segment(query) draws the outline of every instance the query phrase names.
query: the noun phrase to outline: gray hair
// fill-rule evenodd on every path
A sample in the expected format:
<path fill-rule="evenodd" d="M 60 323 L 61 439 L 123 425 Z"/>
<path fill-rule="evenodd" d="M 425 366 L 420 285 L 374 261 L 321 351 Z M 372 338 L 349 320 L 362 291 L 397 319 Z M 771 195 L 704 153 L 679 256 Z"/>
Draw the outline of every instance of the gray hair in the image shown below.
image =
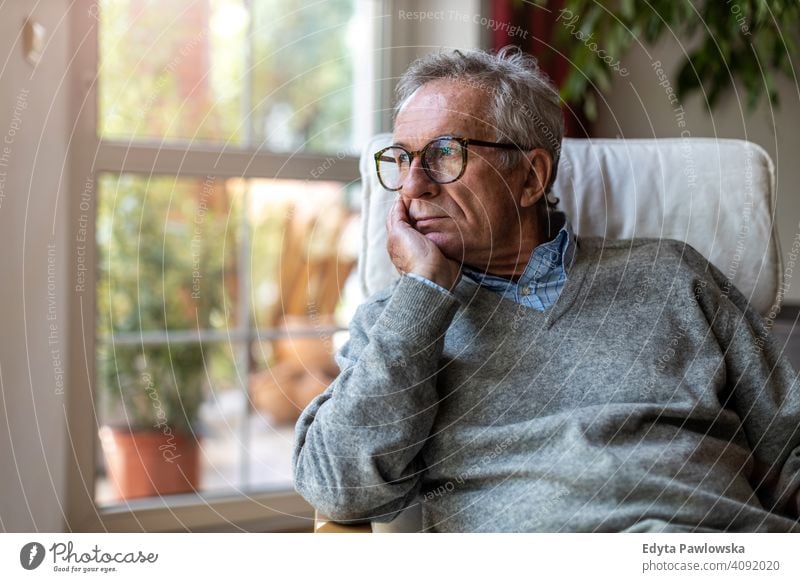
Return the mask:
<path fill-rule="evenodd" d="M 499 141 L 509 141 L 519 146 L 522 152 L 538 147 L 546 149 L 551 155 L 553 162 L 551 178 L 545 189 L 549 193 L 556 176 L 564 129 L 564 124 L 558 93 L 547 76 L 539 69 L 536 59 L 513 46 L 507 46 L 494 53 L 477 50 L 472 50 L 431 53 L 415 61 L 399 80 L 396 90 L 395 118 L 402 107 L 415 91 L 428 82 L 439 79 L 451 79 L 461 81 L 488 92 L 492 98 L 489 107 L 489 121 L 495 128 L 495 139 Z M 506 151 L 501 154 L 503 165 L 509 170 L 521 161 L 521 151 Z"/>

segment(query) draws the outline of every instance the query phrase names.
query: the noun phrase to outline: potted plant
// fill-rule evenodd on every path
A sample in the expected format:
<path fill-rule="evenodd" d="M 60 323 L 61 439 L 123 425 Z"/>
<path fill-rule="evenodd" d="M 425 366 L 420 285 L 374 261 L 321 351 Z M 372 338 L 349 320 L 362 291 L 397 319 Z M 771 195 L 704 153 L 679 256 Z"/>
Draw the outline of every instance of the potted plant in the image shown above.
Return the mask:
<path fill-rule="evenodd" d="M 196 491 L 199 486 L 199 446 L 198 413 L 203 400 L 204 371 L 201 351 L 197 345 L 173 345 L 169 346 L 118 346 L 113 352 L 109 350 L 99 362 L 106 390 L 108 408 L 114 409 L 106 414 L 106 422 L 100 429 L 100 438 L 106 461 L 106 469 L 116 498 L 121 500 Z"/>
<path fill-rule="evenodd" d="M 214 344 L 204 344 L 186 335 L 195 330 L 232 328 L 238 314 L 229 297 L 236 297 L 236 212 L 231 212 L 232 196 L 221 181 L 160 177 L 146 178 L 124 175 L 100 175 L 98 219 L 98 323 L 97 366 L 98 401 L 100 405 L 100 438 L 106 462 L 106 471 L 118 500 L 195 491 L 199 484 L 199 415 L 207 384 L 205 355 L 214 350 Z M 185 336 L 175 342 L 175 333 Z"/>

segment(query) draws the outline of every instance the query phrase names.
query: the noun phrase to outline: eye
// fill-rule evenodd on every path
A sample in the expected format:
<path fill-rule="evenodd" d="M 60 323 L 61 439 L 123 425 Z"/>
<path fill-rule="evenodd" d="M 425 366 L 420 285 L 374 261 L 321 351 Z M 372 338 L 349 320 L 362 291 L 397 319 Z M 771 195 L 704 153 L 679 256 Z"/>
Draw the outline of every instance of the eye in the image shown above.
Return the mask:
<path fill-rule="evenodd" d="M 452 142 L 446 142 L 438 144 L 431 148 L 434 159 L 445 159 L 455 157 L 460 155 L 460 146 Z"/>
<path fill-rule="evenodd" d="M 442 145 L 437 148 L 437 154 L 441 157 L 447 157 L 455 155 L 455 148 L 450 145 Z"/>
<path fill-rule="evenodd" d="M 410 162 L 409 154 L 402 150 L 394 150 L 394 156 L 395 162 L 399 165 L 408 165 Z"/>

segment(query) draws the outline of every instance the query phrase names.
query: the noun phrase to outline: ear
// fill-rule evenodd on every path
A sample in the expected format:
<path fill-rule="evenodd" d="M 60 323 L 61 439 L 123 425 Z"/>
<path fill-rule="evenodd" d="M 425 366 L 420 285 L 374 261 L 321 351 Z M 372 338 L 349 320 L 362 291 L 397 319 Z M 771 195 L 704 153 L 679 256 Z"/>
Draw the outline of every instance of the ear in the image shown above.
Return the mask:
<path fill-rule="evenodd" d="M 523 164 L 527 172 L 523 186 L 523 191 L 520 202 L 522 207 L 534 206 L 545 194 L 545 189 L 550 179 L 552 172 L 552 159 L 548 151 L 543 148 L 536 148 L 524 154 Z"/>

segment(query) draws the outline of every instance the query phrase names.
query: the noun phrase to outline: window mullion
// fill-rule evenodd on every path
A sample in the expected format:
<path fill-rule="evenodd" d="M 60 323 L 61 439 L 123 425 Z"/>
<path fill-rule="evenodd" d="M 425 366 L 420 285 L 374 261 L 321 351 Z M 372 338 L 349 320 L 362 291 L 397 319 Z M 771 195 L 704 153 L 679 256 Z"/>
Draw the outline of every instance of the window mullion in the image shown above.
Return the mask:
<path fill-rule="evenodd" d="M 244 189 L 239 219 L 241 231 L 237 256 L 238 285 L 237 302 L 237 330 L 246 336 L 250 336 L 250 270 L 251 232 L 248 209 L 250 201 L 249 188 L 247 185 Z M 242 389 L 245 395 L 244 402 L 243 419 L 240 430 L 240 482 L 249 485 L 250 481 L 250 465 L 249 454 L 251 450 L 250 435 L 250 418 L 252 409 L 249 391 L 249 384 L 251 369 L 250 343 L 249 339 L 240 343 L 237 350 L 237 369 L 241 371 L 242 377 Z"/>
<path fill-rule="evenodd" d="M 103 140 L 99 144 L 93 168 L 93 172 L 138 173 L 149 175 L 206 176 L 252 178 L 270 178 L 351 182 L 359 174 L 358 157 L 344 153 L 321 155 L 305 153 L 276 153 L 253 150 L 172 143 L 168 145 L 139 142 L 135 144 Z"/>
<path fill-rule="evenodd" d="M 241 239 L 238 251 L 238 307 L 237 311 L 239 319 L 238 329 L 249 336 L 251 331 L 250 304 L 250 292 L 251 282 L 250 271 L 251 237 L 248 207 L 250 203 L 249 183 L 244 187 L 243 200 L 240 210 Z M 240 344 L 238 349 L 239 369 L 243 370 L 244 378 L 242 387 L 244 391 L 243 412 L 243 420 L 240 430 L 240 482 L 246 486 L 251 484 L 251 467 L 250 458 L 251 444 L 250 435 L 252 408 L 249 387 L 251 375 L 251 345 L 249 339 Z M 251 149 L 254 145 L 254 132 L 251 120 L 252 110 L 252 68 L 253 8 L 250 0 L 244 0 L 244 5 L 249 16 L 244 47 L 244 86 L 241 104 L 241 119 L 245 120 L 245 142 Z"/>

